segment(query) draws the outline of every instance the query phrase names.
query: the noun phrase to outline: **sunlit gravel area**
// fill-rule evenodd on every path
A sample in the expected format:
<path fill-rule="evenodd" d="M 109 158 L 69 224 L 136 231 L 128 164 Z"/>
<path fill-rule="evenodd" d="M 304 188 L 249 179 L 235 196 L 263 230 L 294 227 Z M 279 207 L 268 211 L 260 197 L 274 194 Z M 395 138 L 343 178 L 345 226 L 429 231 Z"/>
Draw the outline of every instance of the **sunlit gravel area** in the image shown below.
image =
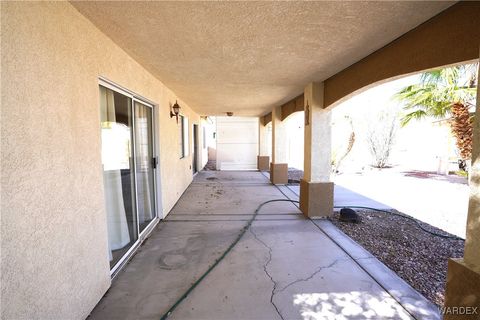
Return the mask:
<path fill-rule="evenodd" d="M 448 259 L 462 257 L 464 249 L 464 240 L 458 240 L 446 239 L 432 235 L 420 229 L 414 222 L 402 217 L 386 213 L 371 211 L 357 211 L 360 215 L 361 223 L 349 223 L 340 221 L 338 211 L 330 219 L 336 226 L 380 260 L 392 270 L 428 299 L 439 306 L 443 306 Z M 443 231 L 422 222 L 423 227 L 433 232 L 448 235 Z"/>

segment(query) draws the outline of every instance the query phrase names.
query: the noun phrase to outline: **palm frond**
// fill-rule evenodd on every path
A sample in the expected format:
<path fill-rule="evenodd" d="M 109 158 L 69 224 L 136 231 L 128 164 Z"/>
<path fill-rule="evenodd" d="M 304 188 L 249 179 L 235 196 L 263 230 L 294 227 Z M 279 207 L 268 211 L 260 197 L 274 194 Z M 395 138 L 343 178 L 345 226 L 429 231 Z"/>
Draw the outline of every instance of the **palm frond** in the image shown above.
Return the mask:
<path fill-rule="evenodd" d="M 417 110 L 407 114 L 401 118 L 400 123 L 402 127 L 406 126 L 411 120 L 416 119 L 414 120 L 419 120 L 424 118 L 427 117 L 427 112 L 424 110 Z"/>
<path fill-rule="evenodd" d="M 392 97 L 403 104 L 403 109 L 408 112 L 401 120 L 402 127 L 414 119 L 420 119 L 426 117 L 442 118 L 448 116 L 451 112 L 451 106 L 456 103 L 472 103 L 476 97 L 476 87 L 472 87 L 471 82 L 476 81 L 478 66 L 469 64 L 428 71 L 422 74 L 419 83 L 407 86 L 403 88 Z M 474 74 L 470 74 L 473 70 Z"/>

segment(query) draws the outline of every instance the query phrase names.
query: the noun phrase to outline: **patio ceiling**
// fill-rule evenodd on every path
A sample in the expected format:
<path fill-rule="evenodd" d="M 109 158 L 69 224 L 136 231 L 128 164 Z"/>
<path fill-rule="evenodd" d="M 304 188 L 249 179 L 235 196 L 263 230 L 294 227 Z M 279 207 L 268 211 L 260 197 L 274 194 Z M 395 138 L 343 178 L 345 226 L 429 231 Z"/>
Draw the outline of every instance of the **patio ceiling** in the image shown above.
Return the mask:
<path fill-rule="evenodd" d="M 272 107 L 285 102 L 301 93 L 308 82 L 324 80 L 373 52 L 452 5 L 453 2 L 400 2 L 72 2 L 74 6 L 101 30 L 194 109 L 198 113 L 204 115 L 220 115 L 232 110 L 236 115 L 258 116 L 269 112 Z"/>

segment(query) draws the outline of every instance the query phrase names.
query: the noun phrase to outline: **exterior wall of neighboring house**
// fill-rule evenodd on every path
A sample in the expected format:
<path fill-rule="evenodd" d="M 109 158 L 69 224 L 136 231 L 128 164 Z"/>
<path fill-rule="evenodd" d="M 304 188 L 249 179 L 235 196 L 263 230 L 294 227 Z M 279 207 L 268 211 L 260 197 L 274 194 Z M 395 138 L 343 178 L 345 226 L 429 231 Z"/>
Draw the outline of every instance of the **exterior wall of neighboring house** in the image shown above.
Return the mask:
<path fill-rule="evenodd" d="M 208 146 L 208 159 L 214 161 L 216 161 L 216 146 Z"/>
<path fill-rule="evenodd" d="M 160 161 L 158 173 L 160 216 L 166 215 L 192 180 L 192 155 L 179 160 L 179 139 L 177 122 L 169 116 L 170 105 L 178 99 L 182 114 L 189 118 L 189 123 L 200 123 L 200 117 L 177 96 L 141 66 L 67 2 L 39 2 L 35 3 L 3 2 L 1 6 L 2 53 L 1 58 L 2 77 L 1 158 L 2 175 L 1 228 L 2 275 L 1 284 L 1 317 L 7 319 L 81 319 L 86 317 L 110 286 L 109 260 L 107 253 L 107 231 L 102 172 L 99 91 L 99 76 L 104 77 L 156 103 L 155 115 Z M 200 139 L 203 130 L 199 127 Z"/>
<path fill-rule="evenodd" d="M 447 121 L 435 121 L 431 119 L 425 119 L 421 120 L 413 121 L 406 126 L 398 130 L 396 143 L 394 146 L 392 154 L 392 163 L 400 165 L 407 168 L 435 172 L 438 174 L 447 174 L 451 171 L 458 171 L 458 154 L 454 138 L 451 132 L 450 126 Z"/>
<path fill-rule="evenodd" d="M 216 117 L 216 123 L 217 141 L 216 160 L 217 170 L 257 170 L 258 140 L 258 117 Z"/>

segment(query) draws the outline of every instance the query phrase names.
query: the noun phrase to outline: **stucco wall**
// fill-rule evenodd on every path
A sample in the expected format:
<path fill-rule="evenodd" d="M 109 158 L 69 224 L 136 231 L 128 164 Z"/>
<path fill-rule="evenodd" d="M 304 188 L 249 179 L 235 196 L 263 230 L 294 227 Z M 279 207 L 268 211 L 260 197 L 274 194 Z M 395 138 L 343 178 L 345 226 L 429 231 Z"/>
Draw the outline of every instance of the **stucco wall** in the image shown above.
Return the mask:
<path fill-rule="evenodd" d="M 179 140 L 176 121 L 168 116 L 170 104 L 177 100 L 191 123 L 199 123 L 200 119 L 186 104 L 95 27 L 68 3 L 23 3 L 1 2 L 1 66 L 2 70 L 1 127 L 1 255 L 1 318 L 8 319 L 84 319 L 108 288 L 110 281 L 107 251 L 107 236 L 100 149 L 100 125 L 98 77 L 103 76 L 157 103 L 157 126 L 159 130 L 163 215 L 168 212 L 191 181 L 191 155 L 180 161 L 178 152 Z"/>

